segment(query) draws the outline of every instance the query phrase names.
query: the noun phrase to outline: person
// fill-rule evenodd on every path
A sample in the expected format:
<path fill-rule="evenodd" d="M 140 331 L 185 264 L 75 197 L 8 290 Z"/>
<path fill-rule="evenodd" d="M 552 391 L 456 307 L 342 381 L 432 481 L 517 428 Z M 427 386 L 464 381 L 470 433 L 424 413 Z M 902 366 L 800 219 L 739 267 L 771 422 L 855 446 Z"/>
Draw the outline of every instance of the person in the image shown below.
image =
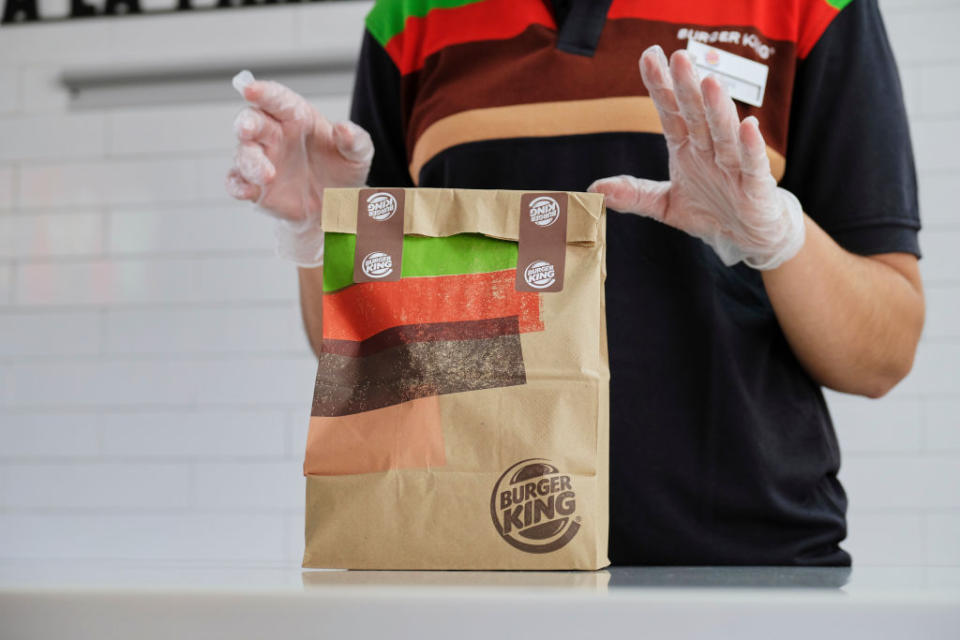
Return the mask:
<path fill-rule="evenodd" d="M 429 0 L 417 3 L 379 1 L 368 14 L 349 122 L 333 125 L 287 87 L 255 81 L 243 89 L 251 106 L 236 119 L 240 147 L 227 180 L 231 195 L 256 202 L 280 218 L 302 219 L 304 198 L 282 181 L 286 158 L 304 137 L 311 168 L 298 185 L 315 196 L 328 186 L 442 187 L 593 191 L 605 194 L 608 213 L 606 289 L 611 377 L 611 559 L 614 564 L 850 565 L 851 557 L 840 545 L 846 534 L 846 495 L 838 479 L 840 451 L 821 387 L 878 399 L 910 371 L 925 316 L 918 262 L 919 219 L 914 165 L 898 74 L 875 0 L 762 0 L 724 3 L 615 0 Z M 281 245 L 303 266 L 318 263 L 317 230 L 301 220 L 284 226 Z M 318 269 L 299 270 L 305 326 L 315 351 L 319 341 Z"/>

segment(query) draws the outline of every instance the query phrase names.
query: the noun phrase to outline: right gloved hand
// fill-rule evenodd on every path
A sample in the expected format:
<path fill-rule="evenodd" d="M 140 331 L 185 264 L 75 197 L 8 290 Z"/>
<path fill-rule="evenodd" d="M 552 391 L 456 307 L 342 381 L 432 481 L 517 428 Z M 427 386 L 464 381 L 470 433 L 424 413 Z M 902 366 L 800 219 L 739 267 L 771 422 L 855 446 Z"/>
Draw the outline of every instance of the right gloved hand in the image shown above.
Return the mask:
<path fill-rule="evenodd" d="M 323 235 L 321 225 L 321 208 L 324 187 L 359 187 L 365 184 L 374 151 L 370 135 L 356 124 L 348 121 L 333 125 L 300 95 L 281 84 L 269 81 L 255 81 L 251 72 L 243 71 L 234 78 L 233 85 L 250 104 L 234 120 L 234 131 L 239 143 L 233 165 L 226 177 L 226 191 L 235 198 L 254 202 L 267 213 L 277 218 L 278 253 L 302 266 L 318 266 L 322 264 Z"/>

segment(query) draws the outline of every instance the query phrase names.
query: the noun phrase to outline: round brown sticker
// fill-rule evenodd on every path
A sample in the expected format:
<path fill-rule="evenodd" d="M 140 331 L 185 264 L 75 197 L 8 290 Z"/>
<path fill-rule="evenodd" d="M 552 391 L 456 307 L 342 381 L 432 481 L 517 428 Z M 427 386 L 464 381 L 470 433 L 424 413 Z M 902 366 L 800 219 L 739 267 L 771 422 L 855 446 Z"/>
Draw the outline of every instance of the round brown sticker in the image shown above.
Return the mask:
<path fill-rule="evenodd" d="M 576 494 L 569 475 L 563 473 L 547 459 L 533 458 L 515 463 L 500 476 L 493 489 L 490 506 L 494 526 L 503 539 L 513 547 L 529 553 L 546 553 L 562 548 L 575 536 L 580 527 L 580 517 L 576 516 Z"/>
<path fill-rule="evenodd" d="M 528 210 L 531 222 L 541 227 L 551 226 L 559 217 L 560 213 L 560 206 L 555 198 L 547 196 L 542 196 L 534 199 L 529 205 Z"/>
<path fill-rule="evenodd" d="M 384 278 L 392 273 L 392 257 L 386 253 L 374 251 L 364 256 L 361 266 L 364 274 L 371 278 Z"/>
<path fill-rule="evenodd" d="M 537 260 L 528 264 L 524 271 L 524 278 L 526 283 L 530 286 L 536 289 L 544 289 L 549 287 L 556 282 L 556 270 L 553 264 L 544 260 Z"/>
<path fill-rule="evenodd" d="M 384 221 L 390 219 L 397 210 L 398 206 L 397 200 L 392 194 L 385 192 L 378 192 L 371 195 L 367 198 L 367 212 L 369 217 L 377 221 Z"/>

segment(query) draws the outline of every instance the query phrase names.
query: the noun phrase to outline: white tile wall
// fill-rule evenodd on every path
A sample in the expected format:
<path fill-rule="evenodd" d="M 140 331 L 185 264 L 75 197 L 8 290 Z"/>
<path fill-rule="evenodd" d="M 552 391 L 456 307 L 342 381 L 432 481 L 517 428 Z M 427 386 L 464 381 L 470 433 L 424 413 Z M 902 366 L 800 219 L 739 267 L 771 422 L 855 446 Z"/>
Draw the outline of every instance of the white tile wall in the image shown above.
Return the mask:
<path fill-rule="evenodd" d="M 82 114 L 10 115 L 0 120 L 0 161 L 44 159 L 87 158 L 103 157 L 105 147 L 105 118 L 102 113 Z"/>
<path fill-rule="evenodd" d="M 61 256 L 81 256 L 100 255 L 103 249 L 104 222 L 102 213 L 95 211 L 71 210 L 52 213 L 41 213 L 0 215 L 0 259 L 12 258 L 23 259 L 35 258 L 42 259 Z"/>
<path fill-rule="evenodd" d="M 106 353 L 119 355 L 144 354 L 238 353 L 302 352 L 306 344 L 297 305 L 282 304 L 266 306 L 241 305 L 228 307 L 164 309 L 115 309 L 106 312 L 103 349 Z"/>
<path fill-rule="evenodd" d="M 0 115 L 4 115 L 16 111 L 19 103 L 20 91 L 20 78 L 19 71 L 15 68 L 0 68 Z"/>
<path fill-rule="evenodd" d="M 232 122 L 237 113 L 244 107 L 239 100 L 235 104 L 183 105 L 155 108 L 139 108 L 109 113 L 109 150 L 110 155 L 169 153 L 180 155 L 187 153 L 213 150 L 226 152 L 233 148 Z M 224 84 L 228 83 L 230 79 L 224 78 Z M 229 159 L 224 153 L 222 158 Z"/>
<path fill-rule="evenodd" d="M 14 202 L 14 188 L 16 179 L 13 167 L 0 165 L 0 210 L 10 208 Z"/>
<path fill-rule="evenodd" d="M 926 559 L 924 551 L 924 521 L 921 515 L 914 513 L 886 513 L 864 512 L 852 508 L 848 514 L 848 541 L 844 546 L 854 554 L 854 565 L 923 565 Z"/>
<path fill-rule="evenodd" d="M 222 205 L 171 207 L 160 209 L 143 207 L 110 209 L 107 227 L 107 252 L 117 255 L 168 254 L 192 254 L 203 255 L 214 252 L 235 252 L 255 250 L 265 252 L 273 250 L 272 224 L 268 218 L 255 210 L 252 204 L 248 206 Z"/>
<path fill-rule="evenodd" d="M 190 201 L 199 195 L 200 186 L 197 172 L 198 161 L 192 157 L 155 159 L 93 160 L 51 163 L 22 164 L 19 177 L 20 197 L 18 204 L 23 207 L 70 207 L 88 205 L 129 204 L 133 203 L 152 204 Z"/>
<path fill-rule="evenodd" d="M 26 464 L 8 463 L 3 466 L 2 476 L 4 483 L 3 508 L 55 509 L 90 509 L 103 508 L 158 509 L 186 508 L 191 506 L 191 468 L 186 464 L 153 463 L 141 461 L 134 463 L 117 462 L 69 463 L 60 460 L 54 463 L 31 462 Z"/>
<path fill-rule="evenodd" d="M 6 557 L 41 559 L 105 559 L 217 561 L 246 563 L 290 561 L 290 554 L 286 552 L 290 539 L 284 517 L 269 513 L 236 513 L 183 511 L 178 513 L 145 513 L 141 510 L 114 509 L 107 512 L 87 513 L 66 510 L 43 514 L 24 512 L 5 513 L 0 520 L 0 544 Z"/>
<path fill-rule="evenodd" d="M 924 400 L 924 411 L 926 418 L 925 441 L 925 448 L 929 451 L 960 452 L 960 398 L 954 397 L 935 397 Z"/>
<path fill-rule="evenodd" d="M 224 60 L 239 69 L 271 56 L 294 55 L 317 59 L 356 53 L 366 3 L 343 2 L 140 19 L 83 21 L 3 29 L 0 52 L 0 557 L 298 561 L 303 532 L 301 463 L 315 367 L 300 326 L 295 271 L 272 257 L 272 223 L 248 205 L 231 202 L 223 193 L 223 178 L 231 156 L 231 123 L 242 102 L 71 111 L 57 77 L 65 70 L 114 63 L 121 50 L 125 65 Z M 842 472 L 851 504 L 847 547 L 861 565 L 960 564 L 960 236 L 960 164 L 955 148 L 960 138 L 960 53 L 951 41 L 960 16 L 956 0 L 880 0 L 901 70 L 920 169 L 923 271 L 928 287 L 928 323 L 914 371 L 890 396 L 878 401 L 828 393 L 843 453 Z M 313 103 L 334 121 L 347 117 L 347 96 L 310 96 Z"/>
<path fill-rule="evenodd" d="M 12 264 L 4 263 L 0 262 L 0 304 L 9 304 L 13 298 L 13 287 L 14 269 Z"/>
<path fill-rule="evenodd" d="M 44 312 L 0 310 L 0 336 L 4 336 L 0 343 L 0 358 L 10 358 L 39 357 L 58 358 L 98 354 L 101 350 L 101 327 L 102 323 L 100 311 L 64 311 L 54 314 Z"/>
<path fill-rule="evenodd" d="M 196 472 L 196 494 L 198 506 L 202 508 L 246 508 L 288 510 L 302 509 L 305 492 L 305 483 L 301 461 L 291 461 L 277 462 L 215 462 L 198 465 Z"/>
<path fill-rule="evenodd" d="M 927 173 L 919 175 L 919 197 L 923 224 L 927 229 L 949 227 L 960 228 L 960 219 L 957 215 L 956 207 L 948 205 L 954 202 L 960 202 L 960 182 L 956 178 L 956 173 L 945 172 L 943 173 Z"/>
<path fill-rule="evenodd" d="M 849 454 L 845 456 L 840 476 L 856 509 L 960 509 L 960 483 L 951 480 L 957 471 L 957 458 L 953 453 L 927 452 L 923 454 L 900 453 L 886 454 Z"/>
<path fill-rule="evenodd" d="M 3 460 L 23 458 L 32 459 L 69 458 L 81 459 L 96 456 L 100 453 L 99 423 L 102 416 L 95 413 L 77 414 L 35 411 L 27 413 L 6 412 L 0 425 L 0 439 L 4 443 L 0 456 Z"/>

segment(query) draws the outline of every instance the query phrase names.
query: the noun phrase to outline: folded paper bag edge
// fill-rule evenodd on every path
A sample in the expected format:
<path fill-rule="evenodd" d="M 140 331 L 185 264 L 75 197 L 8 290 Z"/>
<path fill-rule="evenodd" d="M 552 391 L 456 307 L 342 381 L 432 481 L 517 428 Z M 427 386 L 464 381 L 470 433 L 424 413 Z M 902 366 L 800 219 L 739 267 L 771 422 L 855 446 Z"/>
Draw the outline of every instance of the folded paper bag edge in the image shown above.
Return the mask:
<path fill-rule="evenodd" d="M 467 213 L 458 218 L 440 221 L 435 217 L 405 216 L 404 235 L 420 235 L 432 237 L 442 237 L 465 233 L 481 233 L 488 236 L 513 241 L 518 241 L 518 219 L 521 194 L 547 190 L 442 189 L 438 188 L 406 188 L 407 208 L 423 207 L 433 210 L 442 210 L 444 201 L 449 204 L 456 198 L 469 198 L 476 203 L 476 207 L 458 207 L 459 211 Z M 569 198 L 567 244 L 601 242 L 602 228 L 600 222 L 604 209 L 604 198 L 602 194 L 582 192 L 566 192 Z M 324 190 L 323 205 L 323 228 L 327 232 L 356 234 L 356 215 L 360 188 L 329 188 Z M 485 215 L 491 208 L 502 210 L 505 215 Z"/>

